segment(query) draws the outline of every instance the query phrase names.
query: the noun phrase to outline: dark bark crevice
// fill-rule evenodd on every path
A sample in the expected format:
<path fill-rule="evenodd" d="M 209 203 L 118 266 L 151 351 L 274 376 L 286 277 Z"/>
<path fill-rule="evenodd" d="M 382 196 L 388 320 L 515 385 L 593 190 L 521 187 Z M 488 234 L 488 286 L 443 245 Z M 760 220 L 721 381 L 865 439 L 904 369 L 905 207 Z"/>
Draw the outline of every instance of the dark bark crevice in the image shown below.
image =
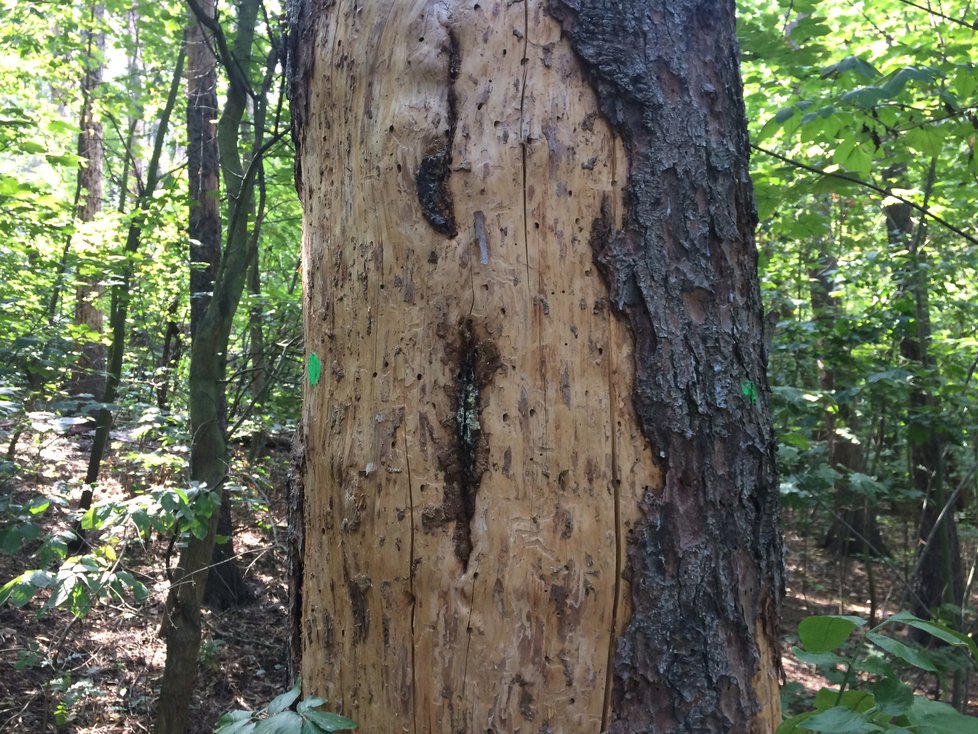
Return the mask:
<path fill-rule="evenodd" d="M 289 592 L 289 634 L 287 640 L 287 670 L 289 683 L 295 679 L 300 671 L 302 640 L 302 618 L 305 532 L 304 519 L 304 478 L 306 467 L 306 455 L 304 431 L 301 421 L 295 431 L 292 449 L 292 465 L 286 481 L 286 491 L 288 527 L 287 536 L 287 561 Z"/>
<path fill-rule="evenodd" d="M 447 91 L 448 121 L 448 129 L 445 136 L 444 146 L 424 156 L 415 177 L 417 194 L 425 219 L 436 231 L 450 239 L 455 238 L 458 233 L 449 181 L 452 163 L 452 147 L 456 131 L 457 115 L 457 97 L 455 85 L 461 63 L 458 37 L 449 29 L 446 52 L 448 56 L 448 87 Z"/>

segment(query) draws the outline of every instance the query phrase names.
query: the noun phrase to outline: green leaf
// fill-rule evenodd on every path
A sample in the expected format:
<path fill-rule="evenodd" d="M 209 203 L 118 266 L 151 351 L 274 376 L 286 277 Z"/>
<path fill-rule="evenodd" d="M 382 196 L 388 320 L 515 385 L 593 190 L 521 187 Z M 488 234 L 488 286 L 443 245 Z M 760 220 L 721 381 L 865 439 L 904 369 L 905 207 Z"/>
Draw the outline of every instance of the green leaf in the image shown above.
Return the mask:
<path fill-rule="evenodd" d="M 286 710 L 298 699 L 301 693 L 301 685 L 297 682 L 290 690 L 275 697 L 267 707 L 268 713 L 274 715 Z"/>
<path fill-rule="evenodd" d="M 902 140 L 907 146 L 928 156 L 936 156 L 940 154 L 943 146 L 943 135 L 941 128 L 933 127 L 916 127 L 905 131 L 902 135 Z"/>
<path fill-rule="evenodd" d="M 823 711 L 808 719 L 802 724 L 806 730 L 836 734 L 863 734 L 867 732 L 883 731 L 880 727 L 867 720 L 865 716 L 845 707 L 840 706 Z"/>
<path fill-rule="evenodd" d="M 24 606 L 42 586 L 33 582 L 32 577 L 37 573 L 42 573 L 28 571 L 13 579 L 0 588 L 0 604 L 7 602 L 18 608 Z"/>
<path fill-rule="evenodd" d="M 894 96 L 902 91 L 908 82 L 917 82 L 925 85 L 929 85 L 933 83 L 938 79 L 944 76 L 942 72 L 932 67 L 904 67 L 893 74 L 882 87 L 888 91 L 888 96 Z"/>
<path fill-rule="evenodd" d="M 810 448 L 810 442 L 808 437 L 801 433 L 788 433 L 780 435 L 780 439 L 784 444 L 797 447 L 803 450 L 806 450 Z"/>
<path fill-rule="evenodd" d="M 297 704 L 296 710 L 301 716 L 306 710 L 314 709 L 325 704 L 326 703 L 326 699 L 314 696 L 305 698 Z"/>
<path fill-rule="evenodd" d="M 879 71 L 870 63 L 856 56 L 848 56 L 840 61 L 825 68 L 820 75 L 821 78 L 834 77 L 850 71 L 869 79 L 874 79 L 880 76 Z"/>
<path fill-rule="evenodd" d="M 319 381 L 321 374 L 321 363 L 319 357 L 314 353 L 308 357 L 308 376 L 311 385 L 315 386 Z"/>
<path fill-rule="evenodd" d="M 795 112 L 796 112 L 795 107 L 791 106 L 780 109 L 773 117 L 774 122 L 778 124 L 782 124 L 794 116 Z"/>
<path fill-rule="evenodd" d="M 863 626 L 867 623 L 861 618 L 853 616 L 832 615 L 809 616 L 799 624 L 799 637 L 806 650 L 810 652 L 829 652 L 834 650 L 847 640 L 852 631 L 858 626 Z"/>
<path fill-rule="evenodd" d="M 350 719 L 334 713 L 311 710 L 303 712 L 303 717 L 318 727 L 320 731 L 331 732 L 345 731 L 357 728 L 357 724 Z"/>
<path fill-rule="evenodd" d="M 43 513 L 50 507 L 51 503 L 48 498 L 41 496 L 34 496 L 26 507 L 31 515 L 35 515 Z"/>
<path fill-rule="evenodd" d="M 978 661 L 978 648 L 971 637 L 938 622 L 923 620 L 907 612 L 901 612 L 888 619 L 886 623 L 899 623 L 907 625 L 928 633 L 952 646 L 967 648 L 971 655 Z"/>
<path fill-rule="evenodd" d="M 845 690 L 840 697 L 838 690 L 833 688 L 821 688 L 815 696 L 815 710 L 824 711 L 836 707 L 842 707 L 860 713 L 864 713 L 875 706 L 875 700 L 872 694 L 866 691 L 855 689 Z"/>
<path fill-rule="evenodd" d="M 260 722 L 254 729 L 254 734 L 301 734 L 303 723 L 303 719 L 295 712 L 289 710 L 283 711 Z"/>
<path fill-rule="evenodd" d="M 887 652 L 918 668 L 931 672 L 937 672 L 937 668 L 929 658 L 921 652 L 894 638 L 872 632 L 867 632 L 866 636 L 871 642 Z"/>
<path fill-rule="evenodd" d="M 257 723 L 253 720 L 253 712 L 245 710 L 234 710 L 223 715 L 219 720 L 214 734 L 251 734 Z"/>
<path fill-rule="evenodd" d="M 20 146 L 21 151 L 31 154 L 41 153 L 45 150 L 45 146 L 37 141 L 23 141 Z"/>
<path fill-rule="evenodd" d="M 914 696 L 912 690 L 896 678 L 886 677 L 870 686 L 880 713 L 889 716 L 898 716 L 906 713 L 912 705 Z"/>
<path fill-rule="evenodd" d="M 891 96 L 886 89 L 873 86 L 868 86 L 855 89 L 848 92 L 842 96 L 842 102 L 853 105 L 862 109 L 870 109 L 876 106 L 881 102 Z"/>
<path fill-rule="evenodd" d="M 978 734 L 978 718 L 962 715 L 949 705 L 931 700 L 921 696 L 915 696 L 913 705 L 907 715 L 908 722 L 917 731 L 929 734 Z"/>
<path fill-rule="evenodd" d="M 804 722 L 816 715 L 816 712 L 809 711 L 786 719 L 781 723 L 776 731 L 776 734 L 796 734 L 799 732 L 807 731 L 804 726 Z"/>
<path fill-rule="evenodd" d="M 832 652 L 810 652 L 803 650 L 799 647 L 793 646 L 792 651 L 798 660 L 806 664 L 824 667 L 830 667 L 847 662 L 847 659 Z"/>
<path fill-rule="evenodd" d="M 910 371 L 900 368 L 879 372 L 868 375 L 865 379 L 868 384 L 874 384 L 883 381 L 907 382 L 911 376 Z"/>

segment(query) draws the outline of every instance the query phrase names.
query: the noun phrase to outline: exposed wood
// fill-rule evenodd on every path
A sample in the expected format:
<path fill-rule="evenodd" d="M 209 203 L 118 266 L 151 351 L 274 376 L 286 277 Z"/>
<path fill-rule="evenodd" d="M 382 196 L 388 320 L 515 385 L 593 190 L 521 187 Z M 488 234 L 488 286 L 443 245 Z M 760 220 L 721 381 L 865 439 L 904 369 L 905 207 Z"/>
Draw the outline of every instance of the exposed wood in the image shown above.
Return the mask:
<path fill-rule="evenodd" d="M 738 731 L 773 731 L 778 720 L 775 637 L 780 589 L 780 548 L 773 517 L 773 444 L 765 423 L 766 399 L 747 179 L 714 183 L 731 207 L 718 227 L 719 282 L 689 293 L 670 282 L 667 329 L 710 327 L 702 352 L 655 350 L 629 313 L 605 258 L 600 273 L 594 258 L 645 223 L 632 212 L 642 195 L 631 178 L 639 146 L 611 126 L 586 68 L 544 3 L 388 3 L 293 4 L 290 69 L 305 225 L 303 251 L 305 334 L 310 367 L 305 394 L 304 550 L 301 628 L 303 683 L 372 732 L 652 731 L 652 720 L 627 722 L 651 691 L 633 683 L 640 672 L 652 686 L 677 684 L 646 657 L 670 646 L 676 671 L 718 663 L 696 679 L 696 691 L 660 690 L 660 709 L 686 696 L 694 716 L 679 732 L 728 716 Z M 715 394 L 681 390 L 669 400 L 727 413 L 716 421 L 645 399 L 702 377 Z M 746 176 L 741 106 L 729 127 L 738 130 L 724 175 Z M 716 380 L 705 357 L 721 348 L 732 372 Z M 661 530 L 664 570 L 640 560 Z M 659 600 L 677 603 L 662 623 L 650 619 Z M 743 354 L 730 342 L 730 323 L 743 330 Z M 632 267 L 652 251 L 639 236 Z M 729 546 L 705 533 L 730 529 Z M 681 252 L 666 252 L 674 267 L 682 268 Z M 649 364 L 670 372 L 657 383 Z M 643 630 L 662 636 L 641 645 Z"/>

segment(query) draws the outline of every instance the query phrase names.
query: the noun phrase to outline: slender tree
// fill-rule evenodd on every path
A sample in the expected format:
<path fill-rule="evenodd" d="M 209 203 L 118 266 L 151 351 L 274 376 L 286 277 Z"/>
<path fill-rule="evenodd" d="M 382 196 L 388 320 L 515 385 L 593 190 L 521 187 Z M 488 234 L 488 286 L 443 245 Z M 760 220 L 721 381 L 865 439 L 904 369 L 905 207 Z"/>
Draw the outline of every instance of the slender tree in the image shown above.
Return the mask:
<path fill-rule="evenodd" d="M 959 542 L 953 507 L 948 506 L 951 493 L 947 488 L 944 451 L 947 438 L 937 417 L 940 413 L 939 400 L 930 387 L 936 366 L 931 349 L 932 335 L 930 304 L 929 256 L 925 246 L 927 227 L 923 219 L 914 223 L 913 212 L 906 204 L 896 203 L 885 207 L 887 235 L 894 248 L 905 253 L 901 293 L 912 315 L 906 322 L 899 344 L 900 354 L 918 374 L 909 394 L 908 417 L 908 447 L 909 475 L 913 485 L 923 499 L 918 530 L 918 555 L 910 604 L 914 613 L 928 619 L 942 604 L 961 605 L 964 585 Z M 933 188 L 937 164 L 933 161 L 923 188 L 928 199 Z"/>
<path fill-rule="evenodd" d="M 85 49 L 82 83 L 82 108 L 78 147 L 78 153 L 81 163 L 78 173 L 79 200 L 76 212 L 76 221 L 83 224 L 93 222 L 102 210 L 104 167 L 104 136 L 98 108 L 98 89 L 102 83 L 106 35 L 100 27 L 104 17 L 104 6 L 100 3 L 91 3 L 87 24 L 83 32 Z M 105 346 L 90 336 L 79 346 L 80 354 L 72 375 L 72 391 L 76 394 L 87 394 L 97 398 L 102 396 L 105 383 Z M 101 274 L 89 272 L 79 278 L 75 290 L 74 323 L 96 336 L 102 334 L 104 318 L 100 302 L 103 291 Z"/>
<path fill-rule="evenodd" d="M 187 153 L 190 206 L 188 232 L 190 243 L 190 282 L 191 334 L 194 335 L 210 300 L 221 254 L 221 217 L 219 193 L 220 166 L 217 139 L 217 122 L 219 115 L 217 92 L 217 61 L 213 51 L 213 40 L 191 11 L 187 37 L 187 125 L 188 147 Z M 203 0 L 200 9 L 208 18 L 215 18 L 215 0 Z"/>
<path fill-rule="evenodd" d="M 221 171 L 218 138 L 217 60 L 214 51 L 214 37 L 190 10 L 188 41 L 188 175 L 191 204 L 189 213 L 191 332 L 194 341 L 210 303 L 221 260 L 221 211 L 219 195 L 219 184 Z M 207 578 L 205 601 L 214 608 L 224 610 L 252 599 L 234 559 L 232 521 L 229 501 L 221 504 L 217 533 L 227 540 L 214 546 L 211 571 Z M 205 0 L 198 10 L 212 23 L 216 22 L 214 0 Z M 227 423 L 226 400 L 223 391 L 219 395 L 218 420 L 225 431 Z M 241 119 L 223 122 L 225 128 L 236 132 L 233 126 Z M 235 135 L 233 140 L 235 155 L 238 143 Z M 212 345 L 203 345 L 197 349 L 210 349 Z"/>
<path fill-rule="evenodd" d="M 264 155 L 284 134 L 266 130 L 267 109 L 278 74 L 280 50 L 273 37 L 264 58 L 254 59 L 261 6 L 260 0 L 242 0 L 237 7 L 234 39 L 228 39 L 219 23 L 194 0 L 187 0 L 199 23 L 212 34 L 222 67 L 228 76 L 229 87 L 217 130 L 219 157 L 227 208 L 223 250 L 210 299 L 198 323 L 192 344 L 189 383 L 191 438 L 190 478 L 211 495 L 218 506 L 227 502 L 221 498 L 228 474 L 228 450 L 225 420 L 227 355 L 234 318 L 245 286 L 247 273 L 256 256 L 266 200 L 260 183 Z M 155 725 L 156 734 L 183 734 L 188 724 L 201 636 L 200 610 L 210 573 L 222 511 L 213 514 L 205 537 L 189 536 L 173 573 L 162 628 L 168 648 Z M 242 136 L 242 128 L 249 110 L 253 135 Z M 241 140 L 252 140 L 242 153 Z M 278 119 L 267 120 L 277 128 Z M 260 81 L 253 85 L 252 75 Z"/>
<path fill-rule="evenodd" d="M 161 160 L 172 114 L 178 98 L 185 60 L 185 49 L 181 46 L 174 68 L 174 72 L 155 131 L 152 150 L 144 179 L 139 186 L 122 250 L 123 259 L 121 272 L 110 289 L 110 326 L 111 336 L 105 386 L 102 396 L 103 405 L 96 414 L 96 429 L 85 480 L 87 486 L 82 495 L 81 504 L 83 509 L 90 507 L 93 497 L 92 485 L 98 480 L 102 461 L 108 444 L 112 418 L 111 404 L 115 401 L 122 378 L 123 361 L 125 353 L 132 279 L 135 271 L 135 257 L 141 247 L 146 216 L 162 179 Z"/>
<path fill-rule="evenodd" d="M 853 379 L 845 367 L 851 363 L 851 347 L 847 344 L 836 344 L 837 325 L 845 315 L 836 293 L 835 274 L 838 268 L 835 243 L 818 241 L 809 268 L 809 289 L 813 319 L 821 336 L 818 340 L 818 351 L 825 356 L 818 363 L 819 386 L 828 401 L 823 416 L 823 435 L 827 448 L 827 464 L 838 473 L 832 498 L 833 516 L 822 545 L 836 556 L 847 557 L 861 555 L 873 558 L 890 555 L 878 525 L 875 503 L 863 494 L 852 490 L 850 476 L 867 468 L 863 444 L 858 440 L 859 416 L 850 401 L 839 401 L 838 396 Z"/>
<path fill-rule="evenodd" d="M 303 412 L 304 560 L 298 625 L 304 684 L 373 731 L 773 732 L 780 721 L 777 682 L 782 563 L 753 229 L 755 225 L 732 2 L 682 0 L 606 3 L 571 0 L 421 4 L 378 2 L 351 7 L 299 0 L 292 4 L 290 68 L 298 186 L 304 207 L 303 280 L 308 375 Z"/>

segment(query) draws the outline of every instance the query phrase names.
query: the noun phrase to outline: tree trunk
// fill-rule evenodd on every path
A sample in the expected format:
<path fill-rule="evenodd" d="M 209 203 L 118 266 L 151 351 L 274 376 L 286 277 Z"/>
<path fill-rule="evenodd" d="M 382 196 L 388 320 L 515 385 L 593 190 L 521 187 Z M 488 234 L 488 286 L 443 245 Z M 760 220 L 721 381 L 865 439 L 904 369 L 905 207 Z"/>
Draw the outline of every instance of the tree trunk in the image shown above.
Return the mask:
<path fill-rule="evenodd" d="M 111 404 L 115 401 L 121 381 L 128 326 L 128 310 L 131 293 L 130 286 L 134 273 L 134 258 L 141 244 L 145 216 L 161 178 L 160 161 L 171 115 L 175 105 L 184 68 L 185 55 L 182 47 L 178 55 L 165 103 L 160 113 L 149 163 L 146 173 L 146 182 L 135 202 L 123 249 L 123 261 L 120 276 L 111 288 L 110 315 L 111 344 L 109 349 L 105 388 L 102 398 L 103 405 L 96 414 L 96 428 L 85 479 L 86 487 L 83 491 L 80 503 L 81 510 L 90 507 L 93 499 L 93 487 L 99 476 L 101 463 L 108 444 L 112 419 Z M 81 536 L 80 523 L 76 523 L 75 533 Z"/>
<path fill-rule="evenodd" d="M 259 94 L 252 93 L 250 76 L 254 70 L 253 49 L 260 6 L 259 0 L 244 0 L 238 4 L 233 42 L 230 48 L 223 30 L 194 0 L 188 1 L 199 22 L 216 35 L 229 85 L 218 128 L 218 141 L 224 188 L 227 198 L 227 226 L 226 243 L 211 295 L 192 342 L 189 382 L 189 402 L 192 443 L 189 476 L 215 493 L 219 502 L 227 478 L 228 456 L 225 420 L 227 351 L 234 319 L 245 284 L 247 272 L 255 258 L 261 212 L 255 213 L 255 194 L 262 157 L 269 143 L 264 130 L 264 113 L 269 85 L 268 74 L 274 63 L 266 58 L 264 83 Z M 193 694 L 201 632 L 200 609 L 215 547 L 221 512 L 227 512 L 226 506 L 212 516 L 207 534 L 202 538 L 189 536 L 173 576 L 162 629 L 167 645 L 167 660 L 161 685 L 154 731 L 158 734 L 184 734 L 189 718 L 189 707 Z M 253 103 L 252 112 L 255 140 L 247 167 L 243 164 L 239 146 L 242 123 L 249 100 Z M 224 550 L 234 556 L 229 542 Z M 271 58 L 278 57 L 273 44 Z"/>
<path fill-rule="evenodd" d="M 830 253 L 828 243 L 819 243 L 816 261 L 809 267 L 809 287 L 813 316 L 821 335 L 817 346 L 822 357 L 819 361 L 819 386 L 830 403 L 823 413 L 823 432 L 827 447 L 827 464 L 841 475 L 833 490 L 832 502 L 833 516 L 822 544 L 825 549 L 839 557 L 862 556 L 876 558 L 889 556 L 889 552 L 881 535 L 877 518 L 875 501 L 851 489 L 849 474 L 865 471 L 865 457 L 862 446 L 854 436 L 858 429 L 858 416 L 849 402 L 837 402 L 839 382 L 846 383 L 846 367 L 851 361 L 851 351 L 847 345 L 841 347 L 834 343 L 833 327 L 841 316 L 838 299 L 832 296 L 835 287 L 833 274 L 838 268 L 837 258 Z"/>
<path fill-rule="evenodd" d="M 104 154 L 103 128 L 97 114 L 96 96 L 103 77 L 103 57 L 105 49 L 105 34 L 97 27 L 103 22 L 104 6 L 92 4 L 88 27 L 84 31 L 86 50 L 82 83 L 83 102 L 78 143 L 78 155 L 81 162 L 78 173 L 79 199 L 75 219 L 81 223 L 93 222 L 102 210 Z M 79 357 L 72 372 L 71 389 L 74 395 L 88 395 L 95 399 L 102 398 L 105 387 L 105 346 L 91 336 L 78 345 Z M 74 324 L 85 327 L 92 335 L 100 335 L 103 330 L 103 312 L 99 302 L 103 294 L 101 275 L 88 273 L 79 276 L 75 291 Z"/>
<path fill-rule="evenodd" d="M 217 63 L 212 48 L 213 41 L 191 13 L 187 36 L 187 94 L 188 176 L 190 203 L 188 230 L 190 245 L 190 280 L 191 334 L 193 338 L 210 300 L 221 255 L 221 220 L 219 190 L 219 177 L 220 173 L 216 123 L 218 118 L 217 81 Z M 215 0 L 201 0 L 202 11 L 212 18 L 215 14 Z"/>
<path fill-rule="evenodd" d="M 585 5 L 569 1 L 408 4 L 390 0 L 349 7 L 299 0 L 290 8 L 292 109 L 299 154 L 297 180 L 304 208 L 303 273 L 308 374 L 303 413 L 306 452 L 301 633 L 303 682 L 371 731 L 454 732 L 774 732 L 778 722 L 778 627 L 783 571 L 753 231 L 753 211 L 732 4 L 678 0 Z"/>
<path fill-rule="evenodd" d="M 217 132 L 218 107 L 217 92 L 217 63 L 213 50 L 214 41 L 191 13 L 187 37 L 188 61 L 188 109 L 188 179 L 191 202 L 188 227 L 190 246 L 190 289 L 192 349 L 213 349 L 211 344 L 199 345 L 194 343 L 212 297 L 221 257 L 221 218 L 219 192 L 220 161 Z M 208 606 L 222 611 L 250 602 L 253 598 L 234 559 L 233 530 L 230 501 L 222 501 L 216 533 L 228 540 L 214 545 L 204 598 Z M 227 417 L 226 397 L 222 388 L 218 397 L 217 418 L 221 430 L 226 431 Z M 215 17 L 215 0 L 202 0 L 201 9 L 209 19 Z M 226 456 L 216 454 L 209 459 L 222 465 L 226 460 Z"/>
<path fill-rule="evenodd" d="M 264 305 L 261 289 L 261 260 L 257 254 L 248 275 L 248 290 L 250 298 L 249 311 L 249 332 L 250 338 L 249 359 L 251 372 L 249 382 L 251 404 L 254 409 L 258 409 L 265 398 L 267 383 L 267 362 L 265 352 L 264 315 Z M 259 426 L 250 437 L 251 445 L 249 457 L 253 463 L 259 460 L 264 453 L 266 438 L 265 431 Z"/>
<path fill-rule="evenodd" d="M 928 383 L 936 368 L 930 349 L 931 335 L 927 254 L 923 244 L 926 229 L 921 221 L 914 228 L 911 208 L 904 203 L 885 207 L 888 239 L 896 247 L 907 251 L 907 263 L 902 274 L 904 296 L 912 301 L 914 317 L 908 323 L 900 343 L 901 356 L 919 372 L 911 387 L 908 410 L 908 432 L 910 475 L 913 486 L 924 497 L 918 532 L 918 556 L 914 574 L 911 607 L 914 614 L 926 619 L 943 604 L 961 605 L 964 585 L 959 541 L 953 508 L 944 509 L 950 495 L 944 483 L 944 437 L 942 428 L 934 417 L 940 415 L 939 399 L 930 389 Z M 922 643 L 930 643 L 933 638 L 912 629 L 911 634 Z M 928 197 L 933 185 L 933 164 L 930 179 L 924 188 Z"/>

